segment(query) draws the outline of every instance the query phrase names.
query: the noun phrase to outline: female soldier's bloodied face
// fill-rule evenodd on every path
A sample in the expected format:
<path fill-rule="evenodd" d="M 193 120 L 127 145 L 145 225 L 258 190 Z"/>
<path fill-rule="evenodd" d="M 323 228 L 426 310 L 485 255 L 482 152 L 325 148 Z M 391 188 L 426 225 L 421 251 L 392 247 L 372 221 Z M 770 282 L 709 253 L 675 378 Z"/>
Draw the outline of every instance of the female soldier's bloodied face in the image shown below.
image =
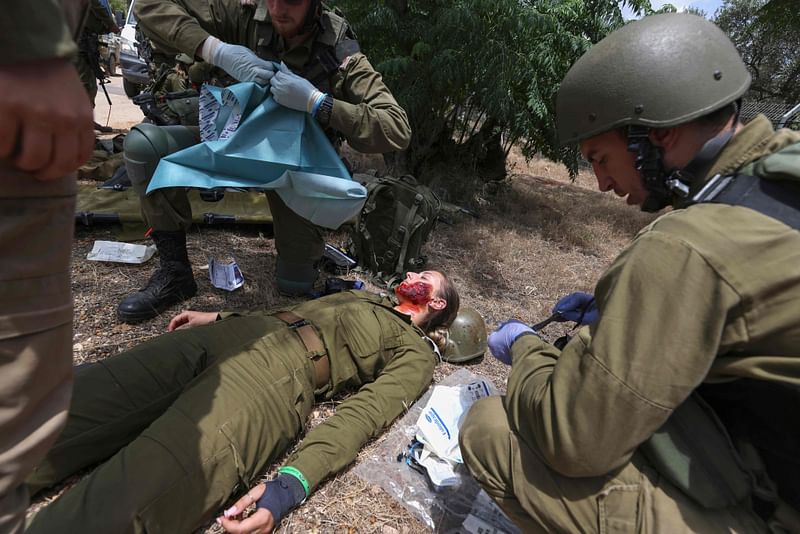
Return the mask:
<path fill-rule="evenodd" d="M 421 280 L 413 281 L 406 279 L 396 287 L 395 292 L 398 297 L 409 301 L 414 304 L 419 305 L 426 304 L 430 299 L 432 292 L 432 286 L 429 284 Z"/>
<path fill-rule="evenodd" d="M 446 305 L 446 301 L 438 296 L 442 285 L 443 275 L 435 271 L 425 271 L 421 273 L 409 272 L 405 280 L 394 289 L 399 302 L 396 309 L 411 316 L 414 323 L 418 325 L 423 323 L 432 311 L 441 309 Z"/>

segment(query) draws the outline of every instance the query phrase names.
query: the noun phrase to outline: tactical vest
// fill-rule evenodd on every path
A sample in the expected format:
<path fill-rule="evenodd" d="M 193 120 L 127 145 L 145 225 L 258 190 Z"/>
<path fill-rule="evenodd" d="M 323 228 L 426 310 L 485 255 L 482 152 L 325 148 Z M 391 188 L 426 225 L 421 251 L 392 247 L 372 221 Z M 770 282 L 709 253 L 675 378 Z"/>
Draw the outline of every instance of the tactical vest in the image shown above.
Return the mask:
<path fill-rule="evenodd" d="M 314 37 L 309 60 L 300 70 L 293 69 L 295 73 L 308 80 L 321 91 L 330 94 L 332 88 L 331 79 L 333 75 L 347 57 L 359 52 L 360 48 L 355 36 L 346 20 L 338 13 L 334 11 L 324 10 L 320 17 L 318 33 Z M 256 24 L 256 54 L 263 59 L 279 62 L 280 58 L 275 50 L 274 45 L 278 37 L 269 19 L 266 2 L 260 2 L 254 15 L 254 20 Z"/>
<path fill-rule="evenodd" d="M 688 204 L 707 203 L 721 203 L 746 207 L 773 218 L 800 231 L 800 142 L 789 145 L 774 153 L 746 165 L 735 174 L 714 176 L 692 198 Z"/>
<path fill-rule="evenodd" d="M 752 379 L 739 379 L 721 383 L 705 383 L 671 415 L 668 421 L 640 448 L 658 472 L 705 508 L 735 507 L 749 497 L 756 512 L 767 521 L 771 518 L 778 497 L 800 512 L 800 410 L 800 385 Z M 745 166 L 736 173 L 725 176 L 715 175 L 687 204 L 711 202 L 747 207 L 800 231 L 800 143 L 794 143 Z"/>

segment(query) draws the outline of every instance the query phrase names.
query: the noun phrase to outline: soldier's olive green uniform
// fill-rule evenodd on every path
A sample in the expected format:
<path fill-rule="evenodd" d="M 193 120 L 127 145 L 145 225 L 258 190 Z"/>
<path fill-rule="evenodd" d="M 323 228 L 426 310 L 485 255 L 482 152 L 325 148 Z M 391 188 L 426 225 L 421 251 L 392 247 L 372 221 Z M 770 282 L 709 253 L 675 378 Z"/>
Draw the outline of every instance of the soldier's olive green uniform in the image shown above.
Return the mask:
<path fill-rule="evenodd" d="M 75 65 L 81 80 L 88 94 L 92 107 L 94 107 L 98 90 L 97 83 L 97 75 L 91 65 L 99 60 L 97 42 L 97 35 L 113 32 L 116 28 L 116 24 L 110 13 L 106 9 L 98 0 L 90 0 L 88 13 L 79 40 L 79 50 L 75 60 Z M 95 40 L 90 47 L 89 40 Z"/>
<path fill-rule="evenodd" d="M 767 529 L 746 499 L 733 507 L 703 508 L 658 473 L 639 446 L 668 421 L 696 388 L 709 403 L 721 386 L 728 398 L 720 405 L 739 406 L 735 413 L 717 412 L 738 446 L 744 441 L 756 447 L 783 499 L 797 501 L 798 461 L 797 406 L 786 406 L 778 400 L 782 390 L 800 386 L 800 232 L 749 208 L 719 204 L 700 204 L 666 213 L 638 234 L 600 279 L 595 294 L 600 312 L 599 322 L 580 331 L 561 352 L 534 336 L 520 336 L 512 347 L 513 360 L 506 397 L 479 401 L 469 413 L 460 435 L 464 460 L 484 487 L 526 530 L 556 532 L 761 532 Z M 800 139 L 798 132 L 774 132 L 766 118 L 759 116 L 738 133 L 722 151 L 705 180 L 717 173 L 728 173 Z M 708 433 L 704 428 L 688 426 L 689 440 L 703 441 Z M 723 491 L 724 473 L 710 480 Z M 727 451 L 708 450 L 704 462 Z M 748 394 L 754 384 L 764 386 L 757 395 Z"/>
<path fill-rule="evenodd" d="M 164 65 L 161 67 L 170 71 L 163 74 L 164 78 L 162 83 L 158 87 L 154 87 L 153 94 L 156 100 L 156 105 L 164 117 L 171 121 L 172 124 L 187 124 L 181 121 L 181 116 L 175 112 L 166 98 L 171 93 L 176 93 L 183 92 L 190 88 L 189 80 L 187 76 L 176 71 L 174 66 L 170 67 Z M 197 126 L 198 122 L 198 97 L 193 97 L 179 100 L 181 105 L 185 105 L 188 113 L 194 120 L 188 124 L 193 126 Z"/>
<path fill-rule="evenodd" d="M 0 532 L 20 532 L 29 497 L 22 482 L 27 474 L 43 457 L 66 421 L 72 380 L 72 301 L 70 292 L 69 265 L 74 225 L 75 176 L 71 175 L 44 183 L 0 160 L 0 313 Z M 82 2 L 60 3 L 54 0 L 36 3 L 36 16 L 31 16 L 31 6 L 28 1 L 14 0 L 3 4 L 0 19 L 0 65 L 6 66 L 76 56 L 77 47 L 73 39 L 77 34 L 86 5 Z"/>
<path fill-rule="evenodd" d="M 172 72 L 166 76 L 166 78 L 163 89 L 163 94 L 167 94 L 173 92 L 179 92 L 187 90 L 189 86 L 189 83 L 187 77 L 177 72 Z"/>
<path fill-rule="evenodd" d="M 301 338 L 282 321 L 263 312 L 225 318 L 210 325 L 164 335 L 117 356 L 76 370 L 76 386 L 68 426 L 46 460 L 28 480 L 34 491 L 58 481 L 81 468 L 112 457 L 33 519 L 28 533 L 187 533 L 218 513 L 228 498 L 246 491 L 271 462 L 281 455 L 303 430 L 315 398 L 329 399 L 345 390 L 357 390 L 336 408 L 335 414 L 306 434 L 287 464 L 303 473 L 312 491 L 322 480 L 349 465 L 365 442 L 379 433 L 429 386 L 437 358 L 421 332 L 386 299 L 357 290 L 328 296 L 296 306 L 292 311 L 315 326 L 330 359 L 330 381 L 315 391 L 313 366 Z"/>
<path fill-rule="evenodd" d="M 210 34 L 225 42 L 247 46 L 264 59 L 284 62 L 295 72 L 307 78 L 321 90 L 332 95 L 334 103 L 328 128 L 344 137 L 354 149 L 369 153 L 382 153 L 404 149 L 409 144 L 411 132 L 406 113 L 398 104 L 365 56 L 358 52 L 339 60 L 330 75 L 325 75 L 316 59 L 322 46 L 333 48 L 347 36 L 347 22 L 333 12 L 324 11 L 320 20 L 321 29 L 307 42 L 288 50 L 284 41 L 272 28 L 264 0 L 255 8 L 241 5 L 240 0 L 144 0 L 136 2 L 135 11 L 140 25 L 156 46 L 166 49 L 177 49 L 194 57 L 198 48 Z M 170 231 L 185 230 L 191 225 L 191 213 L 185 190 L 159 190 L 145 197 L 144 193 L 158 158 L 197 142 L 200 138 L 189 139 L 178 131 L 183 127 L 163 127 L 163 133 L 169 141 L 159 147 L 147 179 L 134 185 L 142 198 L 143 215 L 149 226 L 157 230 Z M 290 210 L 275 192 L 267 192 L 274 223 L 276 248 L 281 259 L 290 264 L 309 265 L 322 257 L 323 239 L 319 229 Z M 135 135 L 153 136 L 152 127 L 138 126 L 131 131 Z M 130 153 L 129 160 L 142 161 L 142 155 Z"/>

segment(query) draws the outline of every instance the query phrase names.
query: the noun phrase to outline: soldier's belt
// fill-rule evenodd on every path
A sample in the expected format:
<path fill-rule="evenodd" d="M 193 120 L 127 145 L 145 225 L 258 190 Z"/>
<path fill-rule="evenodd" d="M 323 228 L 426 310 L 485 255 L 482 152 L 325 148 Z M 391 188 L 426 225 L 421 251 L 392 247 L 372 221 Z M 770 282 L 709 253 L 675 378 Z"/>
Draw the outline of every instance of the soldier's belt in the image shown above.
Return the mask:
<path fill-rule="evenodd" d="M 301 317 L 290 311 L 283 311 L 273 314 L 275 317 L 286 323 L 288 327 L 294 330 L 297 334 L 308 352 L 308 356 L 313 362 L 315 378 L 315 387 L 320 388 L 328 383 L 330 379 L 330 361 L 323 342 L 314 326 Z"/>

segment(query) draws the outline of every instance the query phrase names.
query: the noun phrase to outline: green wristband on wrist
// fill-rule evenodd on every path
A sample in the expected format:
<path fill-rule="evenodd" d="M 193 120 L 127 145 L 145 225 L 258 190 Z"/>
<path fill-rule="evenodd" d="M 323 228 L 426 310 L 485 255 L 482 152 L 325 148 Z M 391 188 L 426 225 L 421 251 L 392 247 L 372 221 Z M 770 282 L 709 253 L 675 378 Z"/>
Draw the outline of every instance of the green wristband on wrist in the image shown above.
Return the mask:
<path fill-rule="evenodd" d="M 302 473 L 297 469 L 291 466 L 286 466 L 279 468 L 277 472 L 280 474 L 287 474 L 292 476 L 296 478 L 302 485 L 307 498 L 309 494 L 309 486 L 308 482 Z"/>

